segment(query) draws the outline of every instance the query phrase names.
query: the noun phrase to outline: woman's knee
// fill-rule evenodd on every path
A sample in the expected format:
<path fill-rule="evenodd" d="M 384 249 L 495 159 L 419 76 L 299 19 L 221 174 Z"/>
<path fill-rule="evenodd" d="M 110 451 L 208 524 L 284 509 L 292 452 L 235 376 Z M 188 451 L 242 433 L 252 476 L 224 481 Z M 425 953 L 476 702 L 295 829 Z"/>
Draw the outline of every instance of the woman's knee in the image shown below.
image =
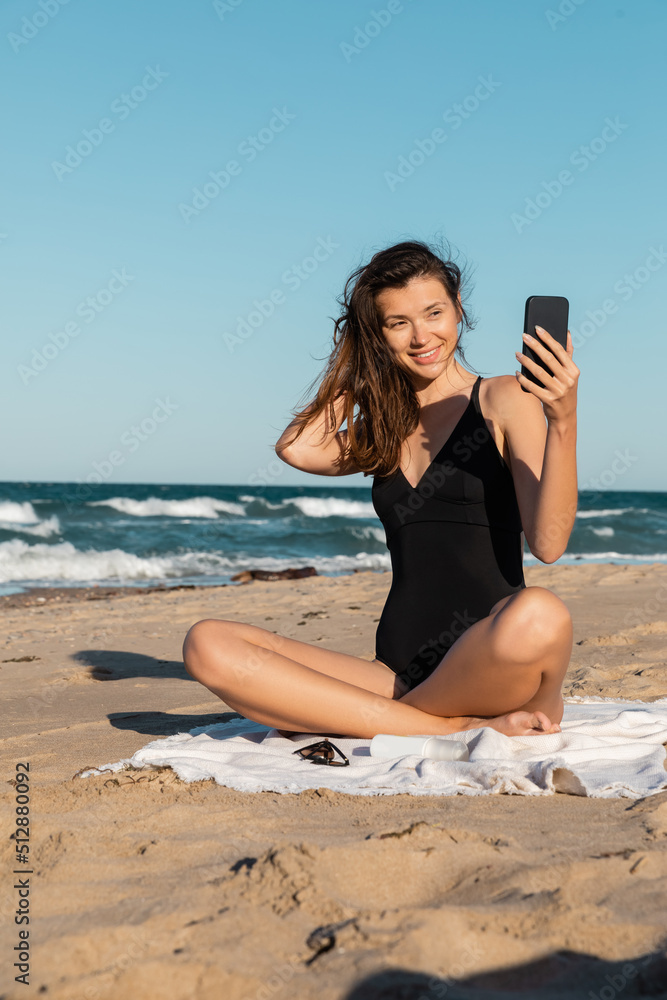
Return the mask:
<path fill-rule="evenodd" d="M 568 608 L 558 596 L 544 587 L 530 586 L 516 593 L 498 613 L 494 621 L 495 638 L 512 659 L 532 661 L 537 657 L 572 645 L 572 620 Z"/>
<path fill-rule="evenodd" d="M 211 652 L 215 647 L 219 647 L 227 625 L 232 624 L 223 620 L 213 619 L 204 619 L 195 623 L 188 631 L 184 640 L 182 654 L 185 667 L 189 674 L 197 679 L 209 660 Z"/>

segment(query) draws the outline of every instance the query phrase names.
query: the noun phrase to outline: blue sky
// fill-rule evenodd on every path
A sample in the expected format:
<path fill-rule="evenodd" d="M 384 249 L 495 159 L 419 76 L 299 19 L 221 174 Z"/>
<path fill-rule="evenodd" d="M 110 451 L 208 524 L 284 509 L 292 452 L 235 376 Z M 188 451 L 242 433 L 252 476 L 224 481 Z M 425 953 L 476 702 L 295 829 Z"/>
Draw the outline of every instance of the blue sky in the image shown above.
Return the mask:
<path fill-rule="evenodd" d="M 83 481 L 97 468 L 108 482 L 246 484 L 263 475 L 277 485 L 371 485 L 362 475 L 333 479 L 302 474 L 277 461 L 272 448 L 329 352 L 337 299 L 348 274 L 376 250 L 406 238 L 449 239 L 472 270 L 471 307 L 478 324 L 467 340 L 469 361 L 485 375 L 513 373 L 527 295 L 558 294 L 569 297 L 580 369 L 580 485 L 600 483 L 615 489 L 667 489 L 667 448 L 660 428 L 666 361 L 664 310 L 667 267 L 664 185 L 667 163 L 664 126 L 666 5 L 660 0 L 535 0 L 447 2 L 436 0 L 307 0 L 160 1 L 4 0 L 0 14 L 5 150 L 1 165 L 4 197 L 0 220 L 3 296 L 2 408 L 5 480 Z"/>

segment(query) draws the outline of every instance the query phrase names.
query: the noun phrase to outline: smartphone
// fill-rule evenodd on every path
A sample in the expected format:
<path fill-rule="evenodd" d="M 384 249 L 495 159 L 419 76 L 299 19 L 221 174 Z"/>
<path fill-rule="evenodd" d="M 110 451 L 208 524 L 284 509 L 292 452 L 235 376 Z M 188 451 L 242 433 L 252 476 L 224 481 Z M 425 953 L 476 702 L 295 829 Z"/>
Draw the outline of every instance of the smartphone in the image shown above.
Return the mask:
<path fill-rule="evenodd" d="M 551 335 L 563 348 L 567 346 L 568 315 L 569 305 L 567 298 L 560 296 L 531 296 L 526 300 L 524 320 L 524 332 L 540 340 L 539 336 L 535 330 L 535 326 L 539 325 Z M 522 342 L 521 352 L 543 368 L 550 374 L 552 373 L 548 366 L 526 343 Z M 523 375 L 537 385 L 543 388 L 543 383 L 531 372 L 522 365 L 521 370 Z M 523 392 L 531 391 L 522 386 Z"/>

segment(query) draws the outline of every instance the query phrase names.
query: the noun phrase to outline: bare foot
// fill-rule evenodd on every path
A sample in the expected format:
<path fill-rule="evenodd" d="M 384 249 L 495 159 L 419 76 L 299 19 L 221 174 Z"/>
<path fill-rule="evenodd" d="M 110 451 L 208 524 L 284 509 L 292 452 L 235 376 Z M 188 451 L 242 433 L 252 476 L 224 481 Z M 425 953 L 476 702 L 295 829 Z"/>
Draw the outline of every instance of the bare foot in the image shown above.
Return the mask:
<path fill-rule="evenodd" d="M 496 730 L 508 736 L 535 735 L 541 735 L 561 732 L 560 726 L 550 721 L 546 714 L 540 711 L 531 712 L 527 711 L 515 711 L 490 719 L 484 719 L 480 720 L 483 725 Z"/>

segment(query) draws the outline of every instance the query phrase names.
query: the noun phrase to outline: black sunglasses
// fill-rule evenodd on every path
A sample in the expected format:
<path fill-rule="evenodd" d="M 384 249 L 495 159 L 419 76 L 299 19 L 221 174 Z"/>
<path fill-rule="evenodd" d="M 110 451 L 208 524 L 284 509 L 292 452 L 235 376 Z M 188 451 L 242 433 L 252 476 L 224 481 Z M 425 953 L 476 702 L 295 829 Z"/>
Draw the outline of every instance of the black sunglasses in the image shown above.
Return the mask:
<path fill-rule="evenodd" d="M 335 766 L 349 766 L 349 759 L 337 748 L 327 738 L 292 752 L 298 754 L 303 758 L 317 764 Z M 334 760 L 334 753 L 338 753 L 342 760 Z"/>

